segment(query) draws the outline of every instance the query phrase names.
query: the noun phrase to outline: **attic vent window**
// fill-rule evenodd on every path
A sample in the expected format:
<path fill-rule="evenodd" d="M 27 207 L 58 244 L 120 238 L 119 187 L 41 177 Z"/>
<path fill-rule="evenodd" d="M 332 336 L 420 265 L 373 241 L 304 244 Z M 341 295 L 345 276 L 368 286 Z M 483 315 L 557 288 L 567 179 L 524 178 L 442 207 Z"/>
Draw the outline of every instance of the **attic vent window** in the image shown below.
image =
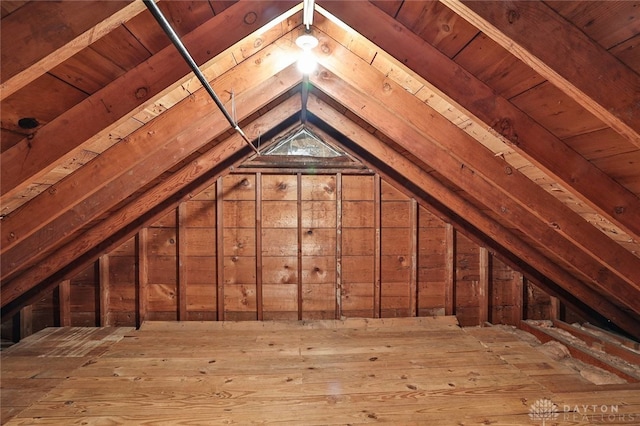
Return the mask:
<path fill-rule="evenodd" d="M 344 154 L 331 147 L 306 128 L 302 128 L 291 135 L 285 137 L 273 147 L 263 153 L 263 155 L 284 156 L 304 156 L 322 158 L 332 158 L 345 156 Z"/>

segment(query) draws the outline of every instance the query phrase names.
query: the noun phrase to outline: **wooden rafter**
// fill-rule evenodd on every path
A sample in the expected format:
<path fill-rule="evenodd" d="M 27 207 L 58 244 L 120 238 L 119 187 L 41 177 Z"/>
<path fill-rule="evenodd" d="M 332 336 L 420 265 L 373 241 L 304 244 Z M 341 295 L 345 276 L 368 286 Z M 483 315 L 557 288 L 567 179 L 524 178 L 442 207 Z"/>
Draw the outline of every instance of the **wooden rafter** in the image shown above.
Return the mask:
<path fill-rule="evenodd" d="M 382 161 L 404 172 L 403 161 L 409 161 L 410 180 L 430 194 L 440 192 L 442 203 L 472 223 L 489 239 L 560 284 L 559 295 L 572 294 L 632 334 L 636 332 L 638 321 L 624 306 L 640 313 L 640 261 L 530 180 L 495 156 L 467 134 L 320 31 L 321 43 L 318 49 L 324 69 L 312 77 L 312 82 L 348 109 L 348 115 L 364 120 L 419 158 L 415 164 L 383 145 L 379 150 Z M 0 237 L 3 317 L 6 304 L 15 309 L 15 301 L 36 300 L 32 291 L 55 285 L 45 280 L 53 276 L 57 281 L 76 259 L 86 263 L 96 245 L 103 247 L 112 235 L 128 235 L 147 212 L 174 203 L 180 192 L 220 162 L 244 148 L 231 136 L 209 153 L 176 172 L 171 168 L 229 128 L 202 111 L 215 109 L 199 91 L 66 179 L 3 219 Z M 637 238 L 640 234 L 640 199 L 565 145 L 561 141 L 431 46 L 366 1 L 357 7 L 327 4 L 327 8 L 345 8 L 347 19 L 353 19 L 358 30 L 386 49 L 445 94 L 445 99 L 479 122 L 489 123 L 515 149 L 612 222 Z M 186 71 L 177 69 L 167 48 L 127 75 L 129 96 L 139 82 L 145 83 L 147 64 L 155 64 L 152 87 L 141 99 L 128 97 L 119 110 L 97 113 L 96 109 L 109 93 L 109 109 L 122 100 L 118 79 L 98 93 L 40 129 L 31 140 L 24 140 L 2 154 L 2 199 L 13 196 L 91 138 L 99 135 L 155 97 L 186 79 Z M 292 69 L 291 31 L 294 21 L 282 23 L 277 43 L 250 50 L 257 54 L 217 81 L 220 87 L 233 87 L 242 117 L 275 107 L 266 104 L 299 81 L 300 75 Z M 213 28 L 213 20 L 191 33 L 205 62 L 238 38 L 249 29 L 231 23 L 226 13 L 214 28 L 230 28 L 214 50 L 204 27 Z M 421 168 L 431 166 L 478 202 L 473 206 Z M 239 9 L 259 5 L 265 16 L 279 14 L 270 3 L 239 2 L 228 14 L 242 20 Z M 271 117 L 300 111 L 300 103 L 289 100 L 268 113 Z M 626 136 L 638 130 L 626 122 L 610 124 Z M 539 246 L 532 249 L 508 228 L 515 227 Z M 151 189 L 144 187 L 169 170 L 167 179 Z M 79 130 L 67 124 L 70 117 L 87 122 Z M 251 123 L 269 131 L 275 120 Z M 370 11 L 371 21 L 361 24 L 362 9 Z M 579 93 L 588 105 L 599 96 Z M 445 3 L 466 5 L 466 1 L 449 0 Z M 46 147 L 41 141 L 51 139 L 57 143 Z M 620 118 L 613 107 L 610 119 Z M 483 213 L 480 206 L 487 206 L 491 212 Z M 121 205 L 129 193 L 129 205 Z M 426 53 L 416 56 L 416 49 Z"/>
<path fill-rule="evenodd" d="M 531 67 L 588 110 L 628 139 L 633 144 L 640 148 L 640 77 L 603 48 L 541 1 L 496 1 L 440 0 L 446 5 Z"/>
<path fill-rule="evenodd" d="M 512 216 L 507 219 L 511 222 L 515 222 L 515 226 L 529 233 L 532 238 L 538 238 L 530 229 L 536 224 L 536 219 L 522 210 L 512 215 L 509 209 L 518 207 L 514 202 L 506 209 L 500 196 L 496 196 L 494 187 L 472 172 L 464 172 L 468 167 L 449 156 L 449 154 L 428 149 L 429 139 L 418 133 L 409 124 L 402 124 L 401 120 L 382 120 L 377 121 L 379 129 L 419 157 L 429 159 L 431 165 L 435 165 L 437 170 L 477 199 L 489 205 L 492 210 L 502 216 Z M 389 110 L 347 84 L 339 78 L 331 75 L 328 71 L 323 71 L 318 78 L 312 78 L 312 83 L 336 99 L 366 120 L 372 117 L 401 117 L 413 110 L 424 117 L 426 113 L 415 106 L 400 110 Z M 600 285 L 602 291 L 618 299 L 621 304 L 637 305 L 637 302 L 628 300 L 629 297 L 633 298 L 637 291 L 633 286 L 621 280 L 603 268 L 597 267 L 591 271 L 591 275 L 597 275 L 593 280 L 593 285 Z M 583 258 L 578 264 L 586 268 L 592 268 L 595 264 L 578 248 L 566 240 L 553 238 L 553 242 L 545 244 L 561 257 L 570 258 L 575 264 L 577 259 Z M 610 285 L 627 296 L 621 297 L 611 288 L 601 285 L 603 276 L 609 280 Z M 552 229 L 544 230 L 544 223 L 540 228 L 547 233 Z M 374 95 L 375 90 L 369 90 L 368 95 Z"/>
<path fill-rule="evenodd" d="M 472 223 L 482 232 L 505 249 L 528 262 L 534 268 L 562 285 L 566 291 L 564 302 L 578 310 L 582 309 L 570 297 L 575 297 L 624 329 L 628 332 L 637 334 L 637 320 L 569 273 L 505 227 L 479 210 L 421 168 L 396 152 L 380 140 L 316 97 L 311 95 L 308 102 L 309 112 L 323 121 L 357 144 L 381 162 L 388 165 L 436 199 L 459 216 Z M 423 200 L 430 208 L 434 208 L 427 200 Z M 360 158 L 366 163 L 366 159 Z"/>
<path fill-rule="evenodd" d="M 640 240 L 640 199 L 577 153 L 558 138 L 504 98 L 496 94 L 494 90 L 465 70 L 438 50 L 369 2 L 359 2 L 357 7 L 347 2 L 329 2 L 321 4 L 332 13 L 426 80 L 471 116 L 485 123 L 496 131 L 519 153 L 559 181 L 562 185 L 605 217 L 636 238 Z M 367 17 L 366 21 L 361 19 L 363 12 Z"/>
<path fill-rule="evenodd" d="M 139 223 L 142 227 L 147 221 L 140 222 L 140 218 L 146 215 L 157 206 L 167 206 L 154 216 L 159 217 L 176 203 L 171 197 L 182 192 L 187 187 L 205 176 L 219 164 L 246 147 L 246 144 L 239 135 L 234 134 L 199 157 L 197 161 L 190 162 L 156 187 L 147 191 L 117 212 L 75 238 L 59 250 L 48 253 L 48 257 L 39 263 L 39 267 L 29 269 L 15 279 L 3 284 L 1 296 L 4 318 L 11 315 L 11 311 L 5 312 L 4 308 L 13 300 L 28 292 L 72 263 L 75 263 L 71 271 L 78 271 L 95 260 L 90 255 L 95 247 L 101 247 L 103 243 L 134 223 Z M 265 129 L 285 120 L 300 111 L 300 97 L 294 95 L 276 108 L 262 115 L 256 117 L 254 121 L 246 124 L 245 129 L 249 136 L 263 134 Z M 23 303 L 27 304 L 35 301 L 50 288 L 45 287 Z M 131 236 L 126 234 L 119 240 L 111 243 L 110 246 L 117 246 L 118 241 L 123 242 Z M 211 137 L 206 128 L 199 135 L 205 139 Z M 145 319 L 143 313 L 141 308 L 141 320 Z M 79 263 L 78 259 L 86 259 Z M 172 204 L 167 204 L 168 199 Z"/>
<path fill-rule="evenodd" d="M 24 139 L 2 154 L 0 172 L 1 179 L 0 186 L 3 202 L 55 167 L 59 160 L 90 138 L 112 125 L 144 103 L 173 87 L 177 87 L 189 75 L 189 69 L 174 46 L 168 46 L 146 61 L 140 64 L 38 130 L 32 137 Z M 205 63 L 261 26 L 284 14 L 292 4 L 288 2 L 248 2 L 239 2 L 225 13 L 216 16 L 183 37 L 184 44 L 190 46 L 190 53 L 198 64 Z M 244 19 L 247 14 L 255 14 L 256 21 L 247 24 Z M 261 40 L 260 46 L 266 46 L 269 40 Z M 279 28 L 276 37 L 282 35 Z M 214 32 L 220 36 L 211 37 Z"/>
<path fill-rule="evenodd" d="M 425 159 L 440 172 L 448 171 L 448 178 L 455 182 L 461 180 L 460 187 L 484 202 L 499 215 L 525 231 L 542 244 L 560 252 L 561 256 L 584 272 L 589 268 L 588 278 L 595 283 L 603 284 L 613 292 L 627 288 L 618 296 L 622 301 L 637 293 L 640 286 L 640 260 L 601 233 L 551 195 L 517 171 L 510 168 L 469 136 L 430 108 L 330 38 L 321 36 L 322 54 L 318 61 L 336 75 L 324 70 L 312 79 L 313 83 L 330 92 L 345 105 L 351 105 L 352 111 L 368 121 L 378 123 L 393 123 L 394 138 L 408 150 Z M 413 133 L 416 128 L 422 135 L 413 143 L 408 142 L 403 132 Z M 593 263 L 592 259 L 598 261 L 601 266 Z M 478 188 L 487 185 L 483 191 Z M 361 107 L 370 104 L 369 108 Z"/>
<path fill-rule="evenodd" d="M 37 260 L 38 256 L 62 242 L 87 223 L 142 187 L 148 182 L 205 144 L 209 139 L 201 140 L 205 128 L 211 139 L 229 128 L 225 120 L 215 118 L 220 114 L 215 108 L 205 91 L 201 89 L 192 96 L 139 130 L 95 159 L 94 164 L 84 167 L 75 173 L 73 178 L 62 181 L 27 204 L 15 214 L 6 218 L 1 231 L 10 241 L 13 234 L 15 243 L 3 247 L 2 264 L 2 275 L 4 280 L 17 270 Z M 295 56 L 290 54 L 284 45 L 265 50 L 263 60 L 243 63 L 237 66 L 231 75 L 224 75 L 212 82 L 215 90 L 235 86 L 239 102 L 238 117 L 243 118 L 254 112 L 298 83 L 301 77 L 294 67 L 277 74 L 290 64 Z M 53 201 L 58 210 L 53 215 L 45 206 Z M 181 147 L 174 152 L 171 147 Z M 41 250 L 34 250 L 34 243 Z M 191 126 L 185 129 L 185 121 Z"/>
<path fill-rule="evenodd" d="M 142 2 L 114 1 L 105 1 L 92 3 L 58 2 L 54 3 L 33 1 L 27 4 L 2 20 L 2 83 L 0 87 L 0 101 L 6 98 L 117 27 L 146 9 Z M 38 32 L 32 31 L 35 27 L 43 30 Z"/>

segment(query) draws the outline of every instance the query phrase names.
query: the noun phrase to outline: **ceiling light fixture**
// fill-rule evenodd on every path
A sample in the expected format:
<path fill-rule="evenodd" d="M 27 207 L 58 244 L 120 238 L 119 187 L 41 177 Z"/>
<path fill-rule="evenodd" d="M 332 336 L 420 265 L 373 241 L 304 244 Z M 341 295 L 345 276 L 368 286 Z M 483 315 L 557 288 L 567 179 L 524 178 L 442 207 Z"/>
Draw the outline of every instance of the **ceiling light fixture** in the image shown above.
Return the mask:
<path fill-rule="evenodd" d="M 298 61 L 298 69 L 304 74 L 309 74 L 315 70 L 317 63 L 317 61 L 312 51 L 318 44 L 318 39 L 311 34 L 311 26 L 313 22 L 314 4 L 314 0 L 303 0 L 303 24 L 305 27 L 305 33 L 296 39 L 296 45 L 301 48 L 302 52 Z"/>
<path fill-rule="evenodd" d="M 313 35 L 309 34 L 303 34 L 296 39 L 296 44 L 303 50 L 298 60 L 298 69 L 304 74 L 309 74 L 315 70 L 317 63 L 315 56 L 312 51 L 318 44 L 318 40 Z"/>

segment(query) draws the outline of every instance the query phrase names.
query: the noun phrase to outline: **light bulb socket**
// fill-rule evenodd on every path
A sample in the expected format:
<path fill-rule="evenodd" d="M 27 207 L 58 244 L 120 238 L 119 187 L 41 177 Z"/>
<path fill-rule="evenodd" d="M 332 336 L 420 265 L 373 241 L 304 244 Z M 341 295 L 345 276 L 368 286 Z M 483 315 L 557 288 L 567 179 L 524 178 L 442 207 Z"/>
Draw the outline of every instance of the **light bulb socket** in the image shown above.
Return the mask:
<path fill-rule="evenodd" d="M 314 48 L 319 44 L 318 39 L 309 33 L 298 36 L 296 40 L 296 45 L 304 51 L 308 51 Z"/>

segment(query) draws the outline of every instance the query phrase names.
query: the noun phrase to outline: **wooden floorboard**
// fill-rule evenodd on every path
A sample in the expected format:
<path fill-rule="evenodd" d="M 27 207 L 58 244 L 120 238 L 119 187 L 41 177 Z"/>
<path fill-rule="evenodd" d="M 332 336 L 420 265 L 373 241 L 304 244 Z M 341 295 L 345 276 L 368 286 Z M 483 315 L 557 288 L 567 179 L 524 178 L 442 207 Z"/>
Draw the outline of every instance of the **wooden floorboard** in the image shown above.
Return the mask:
<path fill-rule="evenodd" d="M 453 317 L 397 319 L 291 322 L 151 322 L 136 330 L 128 328 L 83 329 L 67 328 L 44 330 L 2 353 L 2 422 L 11 425 L 44 424 L 267 424 L 320 425 L 333 424 L 470 425 L 474 424 L 515 425 L 542 424 L 529 416 L 531 406 L 545 397 L 558 406 L 557 424 L 637 424 L 640 419 L 640 388 L 636 385 L 591 386 L 578 373 L 536 351 L 531 345 L 498 328 L 461 329 Z M 589 412 L 587 405 L 616 409 L 603 420 L 601 412 Z"/>

